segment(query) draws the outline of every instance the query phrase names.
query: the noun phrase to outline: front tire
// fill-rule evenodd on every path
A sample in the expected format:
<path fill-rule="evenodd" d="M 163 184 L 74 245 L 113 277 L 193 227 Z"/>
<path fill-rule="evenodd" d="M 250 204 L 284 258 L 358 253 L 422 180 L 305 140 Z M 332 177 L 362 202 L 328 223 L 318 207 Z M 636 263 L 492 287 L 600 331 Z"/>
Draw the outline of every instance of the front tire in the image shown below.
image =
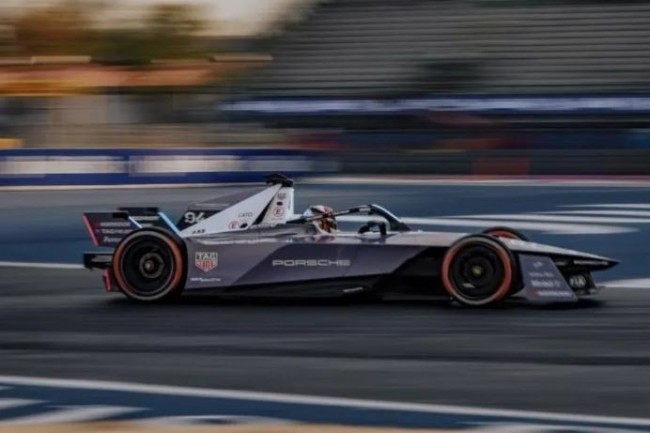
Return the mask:
<path fill-rule="evenodd" d="M 511 252 L 497 239 L 484 235 L 472 235 L 460 239 L 449 248 L 443 259 L 441 274 L 443 286 L 449 295 L 458 302 L 464 305 L 477 307 L 496 303 L 502 300 L 511 293 L 515 283 L 517 273 L 515 259 Z"/>
<path fill-rule="evenodd" d="M 516 240 L 529 241 L 528 237 L 521 232 L 512 228 L 504 226 L 495 226 L 497 227 L 492 227 L 485 230 L 480 233 L 499 238 L 515 239 Z"/>
<path fill-rule="evenodd" d="M 154 302 L 172 299 L 180 295 L 184 287 L 185 264 L 184 255 L 184 245 L 181 240 L 166 230 L 150 228 L 133 231 L 120 241 L 113 254 L 112 271 L 116 284 L 123 293 L 131 299 L 142 302 Z"/>

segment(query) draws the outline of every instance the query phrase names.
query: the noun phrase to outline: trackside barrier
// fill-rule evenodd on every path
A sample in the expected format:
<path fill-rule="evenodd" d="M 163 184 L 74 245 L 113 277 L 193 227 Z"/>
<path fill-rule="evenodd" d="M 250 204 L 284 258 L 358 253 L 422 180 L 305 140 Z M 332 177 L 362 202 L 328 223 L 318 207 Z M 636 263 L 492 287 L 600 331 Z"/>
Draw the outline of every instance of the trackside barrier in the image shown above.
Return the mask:
<path fill-rule="evenodd" d="M 349 150 L 340 155 L 341 171 L 350 174 L 376 174 L 465 175 L 607 175 L 613 176 L 634 175 L 650 175 L 650 149 L 614 149 L 500 149 L 476 150 L 431 154 L 386 152 L 382 154 L 371 152 L 354 152 Z"/>
<path fill-rule="evenodd" d="M 235 101 L 223 104 L 219 107 L 221 111 L 234 115 L 242 115 L 262 117 L 269 116 L 359 115 L 412 113 L 424 111 L 459 112 L 489 114 L 564 114 L 631 114 L 650 113 L 650 94 L 558 95 L 468 95 L 450 96 L 427 96 L 408 98 L 384 99 L 359 99 L 331 98 L 327 99 L 311 98 L 267 98 Z"/>
<path fill-rule="evenodd" d="M 290 149 L 177 149 L 10 149 L 0 150 L 0 187 L 61 186 L 172 185 L 212 184 L 219 183 L 260 181 L 265 173 L 278 172 L 292 176 L 322 174 L 335 169 L 334 165 L 323 158 L 320 153 Z"/>

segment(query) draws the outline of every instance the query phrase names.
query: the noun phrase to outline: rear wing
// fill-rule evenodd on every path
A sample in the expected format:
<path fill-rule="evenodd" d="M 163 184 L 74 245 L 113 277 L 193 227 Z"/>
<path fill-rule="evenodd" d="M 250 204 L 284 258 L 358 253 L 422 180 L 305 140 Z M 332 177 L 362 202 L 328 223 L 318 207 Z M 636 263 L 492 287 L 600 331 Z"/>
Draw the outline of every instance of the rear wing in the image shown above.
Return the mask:
<path fill-rule="evenodd" d="M 114 248 L 127 234 L 141 227 L 158 227 L 171 231 L 182 238 L 231 231 L 248 229 L 255 226 L 277 225 L 285 222 L 294 215 L 294 181 L 280 174 L 273 174 L 266 177 L 266 185 L 248 187 L 205 201 L 191 204 L 175 225 L 158 207 L 120 207 L 117 211 L 103 212 L 87 212 L 83 214 L 83 219 L 89 234 L 95 246 Z"/>
<path fill-rule="evenodd" d="M 158 208 L 152 207 L 121 207 L 117 211 L 107 212 L 84 212 L 82 218 L 92 241 L 95 246 L 113 248 L 128 234 L 137 229 L 144 227 L 160 227 L 171 231 L 177 234 L 178 230 L 164 213 L 160 212 Z"/>
<path fill-rule="evenodd" d="M 82 217 L 90 237 L 94 245 L 100 247 L 115 247 L 123 237 L 140 227 L 138 223 L 129 216 L 128 212 L 118 211 L 114 212 L 85 212 Z"/>

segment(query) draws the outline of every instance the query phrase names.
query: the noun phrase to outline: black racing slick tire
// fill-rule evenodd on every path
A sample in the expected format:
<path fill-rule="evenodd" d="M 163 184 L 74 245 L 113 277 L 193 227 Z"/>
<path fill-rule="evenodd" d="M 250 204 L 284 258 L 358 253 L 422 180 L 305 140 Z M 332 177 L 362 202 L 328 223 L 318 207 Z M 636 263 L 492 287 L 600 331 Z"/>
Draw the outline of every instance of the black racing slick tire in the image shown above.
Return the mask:
<path fill-rule="evenodd" d="M 123 238 L 115 248 L 111 268 L 116 283 L 120 290 L 130 299 L 141 302 L 157 302 L 170 300 L 180 296 L 183 289 L 186 272 L 185 253 L 185 247 L 183 241 L 173 234 L 166 230 L 154 228 L 145 228 L 134 231 Z"/>
<path fill-rule="evenodd" d="M 516 240 L 529 241 L 528 237 L 521 232 L 512 228 L 505 226 L 497 226 L 486 229 L 480 233 L 499 238 L 515 239 Z"/>
<path fill-rule="evenodd" d="M 452 299 L 466 306 L 479 307 L 497 303 L 511 294 L 517 278 L 516 261 L 511 251 L 501 242 L 496 238 L 485 235 L 471 235 L 460 239 L 450 246 L 444 256 L 441 271 L 441 276 L 443 287 Z"/>

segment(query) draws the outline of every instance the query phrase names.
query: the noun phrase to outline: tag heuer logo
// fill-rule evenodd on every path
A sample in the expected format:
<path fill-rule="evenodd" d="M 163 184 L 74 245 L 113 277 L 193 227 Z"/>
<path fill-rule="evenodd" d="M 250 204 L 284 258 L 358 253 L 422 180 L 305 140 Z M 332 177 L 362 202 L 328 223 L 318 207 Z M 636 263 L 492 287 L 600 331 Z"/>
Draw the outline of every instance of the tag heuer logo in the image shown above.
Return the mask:
<path fill-rule="evenodd" d="M 212 270 L 218 266 L 218 252 L 195 252 L 195 266 L 204 272 L 208 272 Z"/>

